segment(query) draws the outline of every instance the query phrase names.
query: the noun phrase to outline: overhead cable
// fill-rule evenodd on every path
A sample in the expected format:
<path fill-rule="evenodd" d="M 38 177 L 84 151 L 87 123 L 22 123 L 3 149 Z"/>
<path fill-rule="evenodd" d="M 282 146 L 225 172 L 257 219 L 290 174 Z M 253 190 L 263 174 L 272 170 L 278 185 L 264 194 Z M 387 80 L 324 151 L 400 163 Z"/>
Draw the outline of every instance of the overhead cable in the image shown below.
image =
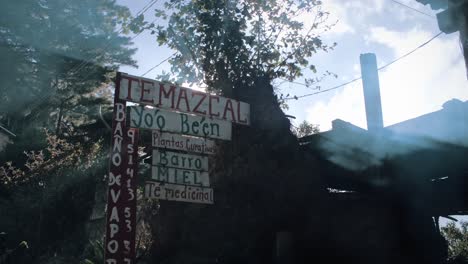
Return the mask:
<path fill-rule="evenodd" d="M 394 60 L 378 68 L 378 72 L 379 71 L 389 66 L 406 57 L 410 55 L 431 42 L 442 34 L 444 32 L 440 32 L 414 49 L 408 52 Z M 356 78 L 339 85 L 312 93 L 302 95 L 298 96 L 287 97 L 283 99 L 286 100 L 297 99 L 307 97 L 326 92 L 337 89 L 354 82 L 359 80 L 363 78 L 360 76 Z M 299 83 L 302 85 L 307 86 L 306 84 Z"/>
<path fill-rule="evenodd" d="M 427 16 L 431 18 L 435 19 L 437 18 L 433 15 L 428 14 L 412 7 L 398 1 L 394 0 L 389 0 L 391 1 L 402 6 L 407 8 L 411 10 L 421 14 Z"/>
<path fill-rule="evenodd" d="M 159 66 L 163 63 L 167 61 L 174 56 L 177 52 L 174 52 L 174 53 L 165 59 L 154 66 L 147 71 L 143 74 L 141 76 L 143 77 L 144 76 Z"/>
<path fill-rule="evenodd" d="M 148 4 L 138 11 L 135 17 L 130 23 L 130 24 L 134 22 L 138 17 L 148 11 L 148 9 L 158 2 L 158 0 L 151 0 Z M 86 64 L 92 63 L 93 56 L 89 58 L 84 60 L 76 67 L 69 70 L 69 72 L 73 72 L 74 71 L 76 73 L 83 69 L 88 65 Z M 106 43 L 100 50 L 100 52 L 102 52 L 108 48 L 112 43 L 112 42 L 115 38 L 115 36 L 109 38 Z M 117 35 L 123 32 L 124 29 L 122 25 L 118 31 Z M 134 39 L 143 32 L 143 30 L 140 32 L 135 36 L 130 40 Z"/>

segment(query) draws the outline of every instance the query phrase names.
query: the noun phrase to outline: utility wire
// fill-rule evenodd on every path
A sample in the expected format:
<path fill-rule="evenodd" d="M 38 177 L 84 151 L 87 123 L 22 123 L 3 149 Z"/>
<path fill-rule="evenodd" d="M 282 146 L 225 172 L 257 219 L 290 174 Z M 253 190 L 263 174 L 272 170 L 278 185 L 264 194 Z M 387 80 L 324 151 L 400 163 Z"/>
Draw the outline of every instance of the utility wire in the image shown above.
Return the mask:
<path fill-rule="evenodd" d="M 362 76 L 359 76 L 359 77 L 344 83 L 337 86 L 332 87 L 327 89 L 322 90 L 312 93 L 301 95 L 299 96 L 287 97 L 283 99 L 285 100 L 297 99 L 307 97 L 318 94 L 330 91 L 336 89 L 340 88 L 347 85 L 359 80 L 362 79 Z M 306 84 L 302 84 L 300 85 L 304 85 Z"/>
<path fill-rule="evenodd" d="M 0 124 L 0 129 L 1 129 L 10 135 L 14 137 L 16 137 L 16 134 L 15 134 L 6 128 L 1 125 Z"/>
<path fill-rule="evenodd" d="M 143 29 L 134 36 L 129 40 L 133 40 L 143 33 L 146 29 Z M 83 79 L 87 79 L 92 73 L 93 72 L 89 72 Z M 159 18 L 157 18 L 155 19 L 149 23 L 151 24 L 155 23 Z"/>
<path fill-rule="evenodd" d="M 141 12 L 138 12 L 136 16 L 138 16 L 144 13 L 155 4 L 158 0 L 154 0 L 152 1 L 151 1 L 144 7 L 139 11 Z"/>
<path fill-rule="evenodd" d="M 442 32 L 440 32 L 434 36 L 414 49 L 411 51 L 405 54 L 391 62 L 377 69 L 380 70 L 381 70 L 387 67 L 401 59 L 402 59 L 408 56 L 413 53 L 419 49 L 423 47 L 438 37 L 442 34 L 444 33 Z"/>
<path fill-rule="evenodd" d="M 427 16 L 431 18 L 436 19 L 436 17 L 432 15 L 426 13 L 412 7 L 398 1 L 394 0 L 389 0 L 391 1 L 402 6 L 419 13 L 423 15 Z"/>
<path fill-rule="evenodd" d="M 141 31 L 131 38 L 131 40 L 134 40 L 136 38 L 146 30 L 145 28 L 141 30 Z M 159 18 L 157 18 L 155 19 L 149 23 L 150 25 L 157 22 Z"/>
<path fill-rule="evenodd" d="M 167 61 L 174 56 L 177 52 L 174 52 L 174 53 L 162 61 L 151 68 L 143 74 L 141 76 L 143 77 L 144 76 L 159 66 L 163 63 Z"/>
<path fill-rule="evenodd" d="M 135 18 L 144 13 L 155 4 L 159 1 L 157 0 L 151 0 L 147 5 L 146 7 L 145 7 L 137 13 L 137 15 Z M 131 38 L 130 41 L 134 40 L 136 38 L 140 35 L 145 31 L 145 28 L 143 28 L 143 29 Z M 110 40 L 109 41 L 105 47 L 101 49 L 101 51 L 106 49 L 106 48 L 110 46 L 111 43 Z M 93 72 L 89 72 L 83 79 L 84 79 L 88 78 L 92 73 Z M 155 18 L 154 20 L 149 23 L 152 24 L 156 22 L 159 18 Z M 82 69 L 86 66 L 86 64 L 90 62 L 90 61 L 85 63 Z M 120 28 L 122 29 L 118 32 L 121 33 L 123 29 L 124 28 Z M 77 71 L 79 71 L 78 69 Z"/>
<path fill-rule="evenodd" d="M 443 32 L 440 32 L 414 49 L 408 52 L 394 60 L 382 66 L 377 69 L 379 71 L 386 68 L 391 65 L 404 58 L 410 55 L 418 50 L 428 44 L 435 39 L 440 36 Z M 287 97 L 282 100 L 286 100 L 297 99 L 307 97 L 326 92 L 340 88 L 344 86 L 362 79 L 362 76 L 360 76 L 356 78 L 342 84 L 326 89 L 312 93 L 302 95 L 298 96 Z M 302 85 L 307 86 L 306 84 L 300 83 Z"/>
<path fill-rule="evenodd" d="M 148 9 L 158 2 L 158 0 L 151 0 L 148 4 L 138 11 L 135 17 L 130 23 L 130 24 L 134 22 L 138 17 L 148 11 Z M 74 70 L 73 68 L 68 72 L 70 72 L 74 71 L 76 73 L 85 68 L 87 64 L 92 63 L 92 57 L 82 61 Z M 112 37 L 107 40 L 107 41 L 105 45 L 100 49 L 100 53 L 101 52 L 108 48 L 112 43 L 112 42 L 115 38 L 116 37 Z M 124 29 L 122 25 L 116 34 L 118 35 L 123 32 Z M 131 39 L 132 40 L 142 33 L 140 31 L 138 34 Z"/>
<path fill-rule="evenodd" d="M 45 101 L 52 95 L 54 91 L 50 90 L 51 91 L 47 92 L 40 98 L 34 102 L 32 107 L 31 108 L 33 111 L 38 106 Z M 86 65 L 92 62 L 91 60 L 92 58 L 87 59 L 89 60 L 83 60 L 80 64 L 76 66 L 71 68 L 68 72 L 69 73 L 73 72 L 77 73 L 78 72 L 86 67 Z M 157 0 L 150 0 L 143 8 L 138 11 L 135 18 L 144 13 L 155 4 L 159 1 Z M 111 37 L 103 48 L 101 48 L 101 51 L 105 50 L 106 48 L 110 46 L 111 42 L 111 41 L 115 38 Z M 144 30 L 143 30 L 131 38 L 131 40 L 132 40 L 139 36 Z M 118 31 L 118 35 L 119 34 L 123 32 L 123 26 L 121 26 Z M 85 79 L 91 75 L 89 74 L 83 79 Z M 151 22 L 151 23 L 155 23 L 156 19 Z M 132 20 L 131 24 L 134 21 Z"/>
<path fill-rule="evenodd" d="M 49 98 L 54 92 L 55 91 L 51 89 L 42 96 L 31 105 L 31 111 L 35 110 L 41 104 Z M 174 52 L 173 54 L 157 64 L 151 68 L 146 72 L 141 76 L 144 76 L 168 60 L 174 56 L 177 52 Z M 88 75 L 89 77 L 89 74 Z"/>

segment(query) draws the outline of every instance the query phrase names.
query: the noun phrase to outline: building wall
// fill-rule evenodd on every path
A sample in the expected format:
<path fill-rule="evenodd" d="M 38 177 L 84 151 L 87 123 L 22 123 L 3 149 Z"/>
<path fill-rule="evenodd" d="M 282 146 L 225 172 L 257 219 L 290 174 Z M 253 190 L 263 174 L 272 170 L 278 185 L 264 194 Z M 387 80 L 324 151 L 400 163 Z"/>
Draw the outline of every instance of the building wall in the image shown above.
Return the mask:
<path fill-rule="evenodd" d="M 327 224 L 321 228 L 325 233 L 325 239 L 324 244 L 329 246 L 322 251 L 331 263 L 359 263 L 363 264 L 372 263 L 390 264 L 397 263 L 441 263 L 446 256 L 446 245 L 433 224 L 432 217 L 410 209 L 406 206 L 397 202 L 379 198 L 374 195 L 370 196 L 357 193 L 334 194 L 331 198 L 324 214 L 328 219 Z"/>
<path fill-rule="evenodd" d="M 444 104 L 442 110 L 430 113 L 405 121 L 386 127 L 389 130 L 393 132 L 412 135 L 421 136 L 437 140 L 442 142 L 455 144 L 459 145 L 468 146 L 468 101 L 464 102 L 456 99 L 452 99 Z"/>

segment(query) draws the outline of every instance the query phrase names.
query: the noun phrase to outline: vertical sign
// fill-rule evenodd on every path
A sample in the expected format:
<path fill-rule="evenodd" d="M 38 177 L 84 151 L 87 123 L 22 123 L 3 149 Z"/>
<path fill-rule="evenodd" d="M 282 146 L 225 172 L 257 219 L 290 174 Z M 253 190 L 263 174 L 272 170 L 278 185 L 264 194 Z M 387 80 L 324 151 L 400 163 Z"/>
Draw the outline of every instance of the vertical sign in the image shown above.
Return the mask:
<path fill-rule="evenodd" d="M 108 190 L 106 224 L 105 251 L 105 264 L 131 264 L 135 263 L 135 239 L 136 217 L 136 180 L 138 159 L 137 148 L 138 131 L 135 129 L 129 129 L 126 124 L 126 101 L 119 99 L 120 73 L 117 72 L 113 114 L 112 136 L 110 156 L 110 164 L 108 180 Z"/>
<path fill-rule="evenodd" d="M 173 201 L 213 204 L 213 189 L 209 188 L 208 157 L 165 150 L 169 149 L 204 154 L 214 154 L 215 142 L 206 138 L 231 140 L 231 123 L 250 125 L 250 106 L 246 103 L 189 89 L 129 75 L 118 72 L 116 77 L 115 86 L 110 163 L 108 181 L 108 189 L 105 248 L 105 264 L 135 264 L 136 251 L 135 243 L 136 215 L 136 180 L 138 164 L 138 128 L 153 129 L 153 146 L 165 149 L 153 150 L 153 161 L 152 178 L 157 181 L 145 182 L 145 196 Z M 128 116 L 126 112 L 126 101 L 147 104 L 154 107 L 147 108 L 140 106 L 131 107 Z M 189 135 L 192 137 L 166 133 L 173 132 Z"/>

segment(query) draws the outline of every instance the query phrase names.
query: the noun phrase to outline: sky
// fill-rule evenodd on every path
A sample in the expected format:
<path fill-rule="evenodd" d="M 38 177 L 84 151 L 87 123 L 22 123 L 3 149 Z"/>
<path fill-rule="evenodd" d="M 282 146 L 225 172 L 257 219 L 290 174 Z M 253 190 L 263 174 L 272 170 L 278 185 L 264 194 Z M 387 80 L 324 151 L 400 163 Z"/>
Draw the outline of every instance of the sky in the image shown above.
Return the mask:
<path fill-rule="evenodd" d="M 327 36 L 338 43 L 335 51 L 317 58 L 319 65 L 325 67 L 339 75 L 338 80 L 331 81 L 323 87 L 331 87 L 343 83 L 360 75 L 359 55 L 363 53 L 375 53 L 377 57 L 377 64 L 381 66 L 392 61 L 417 47 L 438 33 L 439 29 L 435 18 L 423 15 L 389 0 L 359 0 L 343 1 L 324 1 L 326 7 L 339 21 L 336 31 Z M 463 59 L 457 33 L 448 35 L 444 34 L 407 57 L 379 72 L 384 125 L 388 126 L 423 114 L 441 109 L 443 103 L 452 98 L 468 100 L 468 90 Z M 362 83 L 358 81 L 339 89 L 326 93 L 306 98 L 292 105 L 291 110 L 300 120 L 305 119 L 310 122 L 319 124 L 323 130 L 330 129 L 332 119 L 340 118 L 366 129 L 365 109 L 362 88 Z M 413 0 L 400 1 L 434 17 L 435 12 Z"/>
<path fill-rule="evenodd" d="M 388 63 L 419 46 L 439 32 L 437 21 L 435 17 L 436 11 L 413 0 L 399 1 L 429 15 L 424 15 L 389 0 L 325 0 L 323 4 L 323 10 L 330 12 L 329 21 L 338 23 L 331 30 L 322 36 L 324 41 L 330 43 L 337 42 L 336 48 L 328 53 L 318 52 L 311 60 L 321 74 L 327 70 L 338 75 L 339 78 L 329 77 L 320 83 L 321 89 L 325 89 L 339 85 L 360 76 L 359 55 L 363 53 L 376 53 L 378 67 Z M 384 125 L 386 126 L 441 109 L 443 103 L 453 98 L 468 100 L 468 90 L 464 63 L 457 33 L 443 34 L 415 52 L 379 72 Z M 288 100 L 289 109 L 284 112 L 297 118 L 293 121 L 296 125 L 304 120 L 319 125 L 323 132 L 331 128 L 331 121 L 338 118 L 366 129 L 365 109 L 361 81 L 357 81 L 341 88 L 296 100 Z M 121 71 L 136 75 L 141 75 L 173 53 L 169 49 L 158 46 L 154 35 L 145 32 L 134 39 L 134 45 L 138 50 L 135 56 L 139 68 L 122 67 Z M 282 94 L 300 95 L 311 93 L 316 91 L 299 84 L 277 81 Z M 118 0 L 120 4 L 128 6 L 134 14 L 147 4 L 150 0 Z M 164 63 L 145 76 L 153 79 L 164 70 L 168 72 L 170 64 Z M 153 21 L 154 17 L 150 9 L 146 14 L 146 21 Z M 158 1 L 154 7 L 159 7 L 163 1 Z M 303 77 L 295 82 L 304 83 Z M 311 74 L 304 77 L 313 77 Z"/>
<path fill-rule="evenodd" d="M 359 55 L 365 53 L 376 53 L 378 66 L 385 65 L 417 47 L 439 33 L 436 17 L 436 12 L 414 0 L 398 0 L 403 3 L 428 15 L 422 14 L 389 0 L 323 0 L 323 10 L 330 12 L 329 21 L 338 23 L 330 31 L 322 35 L 322 39 L 328 43 L 337 42 L 336 48 L 328 53 L 320 52 L 314 55 L 311 60 L 320 74 L 328 70 L 338 75 L 337 78 L 329 77 L 320 83 L 322 90 L 339 85 L 360 76 Z M 444 102 L 454 98 L 464 101 L 468 100 L 468 91 L 465 67 L 457 33 L 443 34 L 415 52 L 379 72 L 383 116 L 384 126 L 390 125 L 441 109 Z M 295 100 L 288 100 L 289 109 L 285 110 L 286 114 L 297 117 L 293 122 L 297 125 L 304 120 L 319 125 L 321 131 L 329 130 L 334 119 L 341 119 L 366 129 L 365 107 L 361 80 L 340 88 Z M 171 50 L 157 45 L 155 36 L 146 31 L 134 39 L 134 45 L 138 50 L 135 57 L 139 68 L 121 67 L 121 71 L 135 75 L 141 75 L 172 54 Z M 280 93 L 299 96 L 317 91 L 299 84 L 278 81 Z M 117 0 L 118 3 L 129 7 L 134 14 L 143 8 L 150 0 Z M 170 65 L 166 62 L 148 73 L 145 77 L 154 78 L 163 71 L 169 71 Z M 147 12 L 144 19 L 152 22 L 155 18 L 152 12 Z M 163 1 L 158 1 L 154 7 L 160 7 Z M 303 77 L 295 81 L 304 84 Z M 311 74 L 304 77 L 313 77 Z"/>

